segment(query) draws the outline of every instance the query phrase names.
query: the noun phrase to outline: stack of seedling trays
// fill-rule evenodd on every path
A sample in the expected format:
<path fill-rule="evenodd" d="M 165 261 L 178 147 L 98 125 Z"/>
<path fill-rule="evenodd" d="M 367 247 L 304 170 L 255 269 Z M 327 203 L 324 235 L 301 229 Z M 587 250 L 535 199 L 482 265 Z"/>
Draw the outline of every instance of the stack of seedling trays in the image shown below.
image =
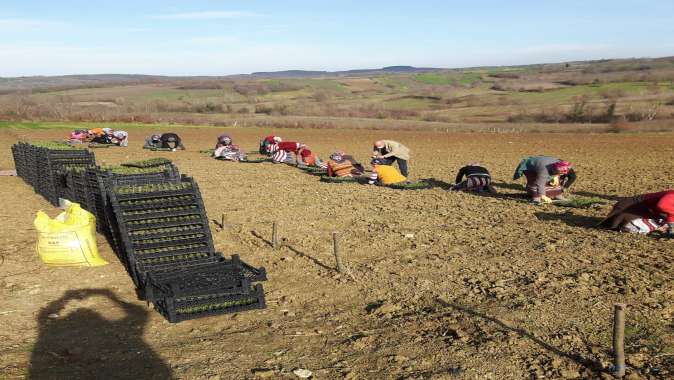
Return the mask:
<path fill-rule="evenodd" d="M 33 186 L 34 190 L 55 205 L 58 205 L 58 199 L 66 195 L 67 189 L 63 175 L 63 166 L 81 166 L 86 167 L 95 164 L 95 158 L 92 153 L 84 149 L 78 149 L 64 143 L 54 142 L 34 142 L 30 143 L 18 143 L 12 148 L 16 161 L 17 157 L 17 173 L 27 182 Z"/>
<path fill-rule="evenodd" d="M 267 280 L 264 268 L 254 268 L 242 262 L 236 254 L 228 260 L 219 252 L 215 252 L 205 208 L 197 184 L 190 178 L 179 174 L 178 170 L 169 160 L 158 158 L 124 164 L 123 167 L 96 168 L 93 154 L 85 150 L 73 148 L 64 144 L 46 143 L 17 143 L 12 147 L 17 173 L 39 193 L 57 205 L 59 196 L 78 203 L 96 216 L 98 230 L 106 233 L 110 243 L 136 285 L 140 297 L 153 303 L 158 311 L 172 323 L 204 316 L 264 308 L 265 303 L 262 285 L 252 283 Z"/>
<path fill-rule="evenodd" d="M 64 197 L 66 189 L 65 182 L 61 174 L 63 166 L 80 166 L 85 167 L 95 165 L 95 159 L 93 154 L 87 150 L 83 149 L 77 149 L 65 144 L 56 144 L 38 148 L 42 151 L 37 155 L 42 178 L 38 187 L 38 192 L 50 201 L 54 205 L 59 205 L 59 198 Z"/>
<path fill-rule="evenodd" d="M 35 189 L 39 179 L 37 163 L 37 158 L 34 154 L 33 147 L 29 144 L 24 142 L 20 142 L 13 145 L 12 150 L 17 172 L 17 176 L 21 178 Z"/>
<path fill-rule="evenodd" d="M 162 158 L 158 158 L 141 161 L 131 162 L 115 167 L 98 167 L 94 173 L 89 172 L 88 183 L 97 219 L 101 220 L 102 230 L 108 234 L 117 252 L 121 251 L 120 243 L 117 238 L 118 236 L 116 222 L 112 216 L 112 209 L 109 203 L 107 190 L 117 186 L 156 183 L 175 183 L 180 182 L 180 175 L 178 169 L 169 160 Z"/>
<path fill-rule="evenodd" d="M 251 281 L 262 281 L 267 278 L 263 269 L 256 269 L 242 263 L 239 259 L 225 260 L 220 253 L 215 252 L 205 209 L 197 184 L 189 177 L 183 176 L 177 181 L 171 181 L 128 184 L 113 184 L 109 190 L 110 201 L 116 220 L 118 233 L 121 239 L 123 253 L 120 257 L 137 287 L 139 296 L 153 303 L 156 309 L 171 322 L 175 322 L 205 316 L 265 307 L 264 296 L 261 285 L 252 286 Z"/>
<path fill-rule="evenodd" d="M 17 143 L 12 146 L 12 153 L 15 164 L 15 168 L 17 173 L 17 176 L 27 181 L 28 173 L 27 155 L 26 152 L 25 143 Z"/>
<path fill-rule="evenodd" d="M 124 260 L 136 285 L 140 285 L 135 270 L 137 263 L 156 262 L 171 262 L 187 259 L 212 256 L 214 250 L 205 209 L 196 183 L 190 177 L 183 177 L 177 182 L 149 182 L 145 184 L 138 183 L 133 185 L 111 186 L 109 194 L 111 203 L 125 252 Z"/>
<path fill-rule="evenodd" d="M 92 190 L 89 185 L 89 177 L 93 175 L 94 179 L 96 176 L 96 166 L 73 166 L 67 165 L 62 168 L 61 174 L 65 184 L 66 189 L 62 197 L 73 202 L 79 203 L 82 207 L 96 215 L 95 205 L 92 201 L 93 195 L 91 194 Z"/>
<path fill-rule="evenodd" d="M 260 309 L 265 307 L 264 291 L 261 284 L 252 285 L 253 282 L 266 281 L 266 272 L 262 269 L 253 268 L 242 262 L 237 255 L 233 255 L 231 259 L 226 260 L 217 252 L 217 256 L 188 263 L 179 269 L 163 264 L 155 265 L 148 269 L 145 276 L 145 299 L 154 304 L 156 309 L 170 322 L 177 322 L 204 316 L 221 314 L 225 312 L 235 312 L 253 309 Z"/>

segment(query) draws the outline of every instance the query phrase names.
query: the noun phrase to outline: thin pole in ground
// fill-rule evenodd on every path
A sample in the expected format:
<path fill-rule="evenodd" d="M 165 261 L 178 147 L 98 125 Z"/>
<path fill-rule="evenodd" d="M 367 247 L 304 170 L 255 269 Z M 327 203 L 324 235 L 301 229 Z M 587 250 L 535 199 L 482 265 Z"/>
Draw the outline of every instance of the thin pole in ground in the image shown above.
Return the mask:
<path fill-rule="evenodd" d="M 222 213 L 221 218 L 221 228 L 224 229 L 225 225 L 225 215 L 226 214 Z"/>
<path fill-rule="evenodd" d="M 333 251 L 335 258 L 336 264 L 336 268 L 339 273 L 343 273 L 344 272 L 340 256 L 339 249 L 339 245 L 338 232 L 334 232 L 332 233 L 333 241 Z"/>
<path fill-rule="evenodd" d="M 278 222 L 274 221 L 272 227 L 272 238 L 271 240 L 273 250 L 278 248 L 277 229 L 277 223 Z"/>
<path fill-rule="evenodd" d="M 613 375 L 620 378 L 624 377 L 626 369 L 625 363 L 624 342 L 625 312 L 626 304 L 614 304 L 613 338 L 613 342 L 614 364 L 612 368 Z"/>

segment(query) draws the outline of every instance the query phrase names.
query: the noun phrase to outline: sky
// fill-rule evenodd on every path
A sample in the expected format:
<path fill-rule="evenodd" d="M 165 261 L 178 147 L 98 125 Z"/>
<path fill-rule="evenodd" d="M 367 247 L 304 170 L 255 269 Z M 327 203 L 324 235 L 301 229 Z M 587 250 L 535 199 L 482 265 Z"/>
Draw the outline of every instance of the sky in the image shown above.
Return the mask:
<path fill-rule="evenodd" d="M 674 0 L 444 0 L 327 1 L 279 0 L 125 0 L 107 1 L 1 0 L 0 5 L 0 77 L 18 76 L 110 73 L 172 75 L 221 75 L 294 69 L 329 71 L 403 65 L 447 68 L 525 64 L 611 58 L 674 56 Z"/>

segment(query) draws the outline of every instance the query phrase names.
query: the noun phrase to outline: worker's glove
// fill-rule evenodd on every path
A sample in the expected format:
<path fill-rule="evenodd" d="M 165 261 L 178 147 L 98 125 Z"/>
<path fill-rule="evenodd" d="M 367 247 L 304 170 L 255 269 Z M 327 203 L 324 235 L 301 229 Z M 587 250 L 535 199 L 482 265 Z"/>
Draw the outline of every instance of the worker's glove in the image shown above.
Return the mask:
<path fill-rule="evenodd" d="M 374 185 L 375 183 L 375 181 L 369 180 L 368 183 L 370 185 Z"/>

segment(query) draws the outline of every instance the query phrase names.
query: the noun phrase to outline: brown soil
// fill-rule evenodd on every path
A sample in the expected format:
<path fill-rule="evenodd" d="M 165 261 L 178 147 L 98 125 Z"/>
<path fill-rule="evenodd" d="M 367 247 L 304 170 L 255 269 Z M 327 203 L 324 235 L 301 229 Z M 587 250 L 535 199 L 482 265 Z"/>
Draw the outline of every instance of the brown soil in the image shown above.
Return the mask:
<path fill-rule="evenodd" d="M 213 160 L 198 150 L 211 148 L 221 128 L 186 128 L 178 130 L 189 150 L 175 153 L 142 151 L 139 146 L 149 129 L 131 129 L 132 148 L 95 149 L 98 163 L 115 163 L 150 156 L 166 156 L 198 181 L 211 219 L 225 214 L 225 230 L 212 226 L 217 248 L 228 254 L 239 253 L 245 261 L 266 267 L 270 278 L 265 284 L 268 309 L 170 324 L 136 298 L 132 283 L 101 235 L 98 248 L 111 265 L 97 268 L 48 268 L 41 264 L 33 248 L 36 236 L 32 223 L 36 210 L 59 213 L 18 177 L 0 177 L 3 198 L 0 279 L 0 372 L 3 378 L 113 377 L 200 378 L 296 378 L 292 371 L 300 367 L 312 370 L 315 378 L 505 379 L 605 377 L 611 358 L 612 304 L 627 303 L 627 345 L 629 372 L 636 378 L 671 378 L 674 374 L 674 285 L 673 240 L 619 234 L 591 228 L 610 208 L 610 204 L 587 210 L 531 205 L 520 199 L 521 188 L 509 179 L 522 156 L 546 153 L 576 162 L 580 178 L 573 190 L 577 195 L 607 198 L 670 188 L 673 175 L 674 135 L 458 134 L 396 131 L 386 136 L 406 143 L 414 151 L 410 169 L 415 179 L 435 177 L 438 187 L 429 190 L 403 191 L 353 184 L 331 184 L 286 165 L 229 163 Z M 302 139 L 323 157 L 333 149 L 345 150 L 366 161 L 371 141 L 383 135 L 380 131 L 282 130 L 285 139 Z M 482 197 L 443 190 L 461 164 L 477 159 L 490 168 L 502 194 L 496 197 Z M 7 130 L 0 130 L 0 170 L 13 169 L 9 146 L 20 138 L 61 138 L 64 130 Z M 227 130 L 246 150 L 256 150 L 258 139 L 271 131 L 248 128 Z M 331 251 L 331 231 L 339 231 L 347 274 L 337 275 Z M 268 245 L 272 221 L 278 221 L 285 246 L 275 252 Z"/>

